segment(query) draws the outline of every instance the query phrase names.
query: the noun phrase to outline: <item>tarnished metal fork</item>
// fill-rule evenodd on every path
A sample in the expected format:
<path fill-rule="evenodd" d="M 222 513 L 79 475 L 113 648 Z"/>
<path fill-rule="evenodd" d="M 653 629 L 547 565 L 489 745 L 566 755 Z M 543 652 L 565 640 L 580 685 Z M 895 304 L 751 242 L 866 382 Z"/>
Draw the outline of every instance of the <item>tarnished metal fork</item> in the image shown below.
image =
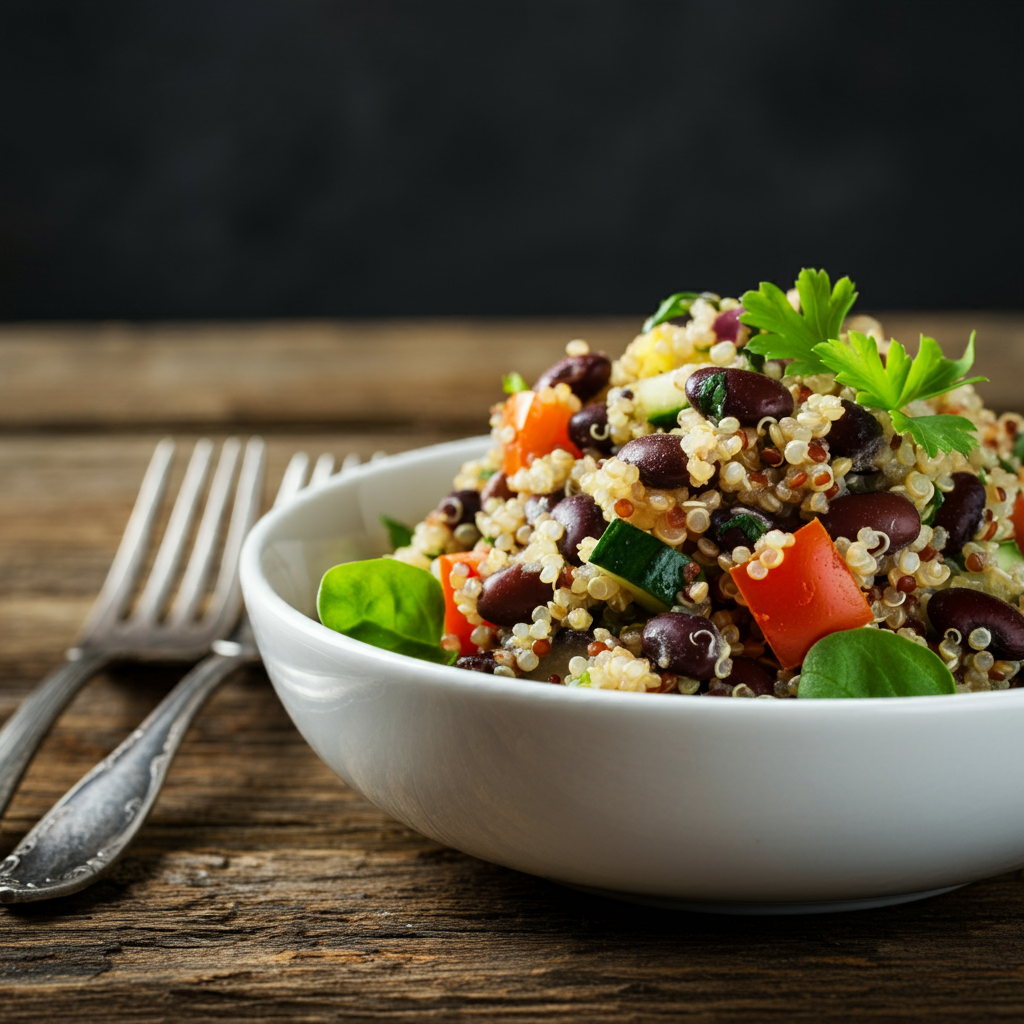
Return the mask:
<path fill-rule="evenodd" d="M 241 667 L 260 660 L 247 617 L 244 613 L 229 638 L 213 642 L 213 652 L 190 671 L 170 692 L 142 724 L 116 750 L 90 771 L 44 816 L 0 866 L 0 903 L 37 901 L 71 894 L 92 884 L 117 861 L 142 826 L 163 785 L 172 760 L 191 721 L 215 688 Z M 303 488 L 308 470 L 308 458 L 300 452 L 289 462 L 274 505 L 288 501 Z M 318 459 L 308 486 L 317 486 L 332 475 L 335 461 L 327 453 Z M 342 472 L 360 460 L 349 455 L 342 466 Z"/>
<path fill-rule="evenodd" d="M 189 536 L 212 464 L 213 444 L 205 438 L 196 444 L 151 571 L 131 614 L 125 615 L 137 590 L 172 463 L 175 443 L 161 440 L 154 452 L 132 513 L 108 575 L 80 633 L 76 646 L 67 652 L 68 661 L 40 683 L 0 729 L 0 815 L 7 806 L 31 758 L 58 715 L 83 684 L 106 665 L 116 660 L 195 661 L 207 653 L 215 640 L 225 636 L 237 621 L 241 606 L 237 566 L 242 543 L 258 512 L 265 457 L 265 446 L 259 438 L 249 440 L 243 456 L 240 441 L 231 438 L 223 444 L 192 550 L 173 603 L 163 618 L 168 598 L 187 550 Z M 207 607 L 198 615 L 218 552 L 221 529 L 240 458 L 242 463 L 220 566 Z"/>

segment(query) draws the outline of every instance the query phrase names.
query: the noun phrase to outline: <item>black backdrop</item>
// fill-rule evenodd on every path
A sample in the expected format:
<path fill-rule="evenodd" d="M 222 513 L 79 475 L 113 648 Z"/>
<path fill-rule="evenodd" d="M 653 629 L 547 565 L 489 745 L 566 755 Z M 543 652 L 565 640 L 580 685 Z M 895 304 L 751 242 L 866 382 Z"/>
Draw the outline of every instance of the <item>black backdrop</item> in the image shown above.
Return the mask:
<path fill-rule="evenodd" d="M 1021 4 L 718 0 L 530 0 L 501 4 L 478 0 L 128 0 L 0 3 L 0 318 L 160 318 L 324 315 L 645 312 L 670 290 L 706 287 L 732 295 L 766 277 L 784 284 L 802 264 L 854 275 L 865 307 L 1021 307 Z"/>

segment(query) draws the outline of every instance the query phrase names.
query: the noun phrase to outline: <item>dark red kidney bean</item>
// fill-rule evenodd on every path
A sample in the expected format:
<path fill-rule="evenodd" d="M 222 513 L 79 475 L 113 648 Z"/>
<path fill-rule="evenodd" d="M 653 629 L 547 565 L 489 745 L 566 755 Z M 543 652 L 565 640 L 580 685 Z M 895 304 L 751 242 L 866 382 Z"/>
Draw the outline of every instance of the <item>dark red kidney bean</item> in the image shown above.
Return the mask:
<path fill-rule="evenodd" d="M 933 627 L 942 635 L 949 629 L 957 629 L 965 645 L 973 629 L 984 628 L 990 631 L 992 638 L 988 650 L 996 658 L 1016 661 L 1024 659 L 1024 615 L 1010 604 L 994 596 L 965 587 L 953 587 L 934 594 L 928 604 L 927 613 Z"/>
<path fill-rule="evenodd" d="M 654 616 L 645 624 L 642 635 L 642 651 L 654 668 L 699 679 L 709 679 L 714 673 L 714 668 L 724 645 L 720 632 L 710 620 L 699 616 L 675 612 L 669 612 Z"/>
<path fill-rule="evenodd" d="M 584 402 L 590 399 L 607 385 L 611 371 L 611 362 L 605 355 L 598 353 L 588 353 L 583 355 L 566 357 L 544 372 L 534 385 L 533 390 L 537 391 L 546 386 L 553 387 L 560 383 L 567 383 L 574 394 Z"/>
<path fill-rule="evenodd" d="M 748 686 L 756 696 L 774 696 L 775 679 L 753 659 L 745 658 L 732 658 L 733 669 L 725 679 L 712 679 L 706 696 L 731 696 L 735 687 L 742 684 Z"/>
<path fill-rule="evenodd" d="M 552 518 L 561 524 L 564 529 L 563 535 L 557 542 L 558 549 L 568 563 L 578 566 L 582 564 L 577 548 L 584 538 L 589 537 L 600 538 L 608 524 L 604 517 L 600 507 L 590 495 L 579 494 L 564 498 L 551 511 Z"/>
<path fill-rule="evenodd" d="M 828 512 L 820 517 L 821 522 L 833 540 L 841 537 L 856 541 L 859 529 L 868 527 L 889 537 L 889 552 L 898 551 L 917 538 L 921 528 L 920 516 L 914 504 L 900 495 L 887 492 L 860 494 L 849 494 L 831 501 Z"/>
<path fill-rule="evenodd" d="M 481 492 L 470 490 L 460 490 L 451 493 L 442 500 L 436 510 L 443 521 L 453 528 L 464 523 L 473 523 L 477 512 L 481 510 Z"/>
<path fill-rule="evenodd" d="M 682 449 L 680 435 L 674 434 L 656 433 L 633 439 L 621 447 L 617 458 L 638 468 L 641 482 L 648 487 L 672 489 L 689 485 L 689 475 L 687 471 L 688 459 Z"/>
<path fill-rule="evenodd" d="M 523 564 L 517 563 L 498 571 L 484 580 L 477 604 L 477 610 L 483 619 L 498 626 L 513 626 L 520 622 L 531 623 L 533 610 L 540 605 L 545 605 L 553 596 L 553 586 L 540 580 L 540 572 L 528 569 Z"/>
<path fill-rule="evenodd" d="M 884 446 L 884 434 L 880 423 L 863 407 L 844 399 L 841 403 L 844 410 L 843 416 L 833 422 L 826 437 L 832 457 L 847 457 L 853 462 L 852 471 L 860 473 L 873 469 L 873 459 Z"/>
<path fill-rule="evenodd" d="M 736 342 L 741 325 L 739 317 L 746 311 L 743 307 L 738 307 L 719 314 L 713 322 L 713 329 L 719 341 L 727 341 Z"/>
<path fill-rule="evenodd" d="M 614 444 L 607 430 L 607 405 L 603 402 L 595 402 L 586 405 L 571 417 L 568 424 L 569 439 L 581 449 L 595 449 L 604 454 L 610 454 Z"/>
<path fill-rule="evenodd" d="M 497 665 L 493 652 L 484 652 L 475 654 L 460 656 L 455 663 L 455 667 L 487 674 L 493 674 Z"/>
<path fill-rule="evenodd" d="M 711 529 L 716 542 L 723 550 L 730 551 L 739 546 L 744 546 L 752 549 L 757 540 L 766 533 L 779 527 L 774 521 L 759 510 L 741 505 L 736 505 L 729 508 L 716 509 L 711 516 Z"/>
<path fill-rule="evenodd" d="M 943 494 L 943 501 L 935 517 L 933 524 L 936 528 L 941 527 L 947 532 L 948 539 L 943 551 L 947 555 L 958 554 L 966 542 L 972 539 L 980 527 L 983 519 L 986 497 L 985 487 L 976 476 L 968 472 L 958 472 L 951 475 L 954 485 L 952 491 Z"/>
<path fill-rule="evenodd" d="M 500 498 L 503 502 L 512 497 L 513 492 L 508 488 L 506 473 L 499 471 L 488 478 L 483 487 L 480 493 L 481 503 L 485 502 L 491 498 Z"/>
<path fill-rule="evenodd" d="M 766 415 L 778 419 L 792 414 L 794 407 L 793 396 L 781 383 L 756 371 L 705 367 L 695 371 L 687 380 L 685 390 L 692 406 L 697 409 L 708 419 L 718 420 L 727 417 L 735 417 L 742 425 L 755 425 Z"/>
<path fill-rule="evenodd" d="M 546 513 L 550 514 L 556 505 L 565 498 L 564 490 L 558 490 L 548 494 L 540 495 L 532 495 L 524 501 L 524 511 L 526 519 L 529 525 L 534 525 L 541 514 Z"/>

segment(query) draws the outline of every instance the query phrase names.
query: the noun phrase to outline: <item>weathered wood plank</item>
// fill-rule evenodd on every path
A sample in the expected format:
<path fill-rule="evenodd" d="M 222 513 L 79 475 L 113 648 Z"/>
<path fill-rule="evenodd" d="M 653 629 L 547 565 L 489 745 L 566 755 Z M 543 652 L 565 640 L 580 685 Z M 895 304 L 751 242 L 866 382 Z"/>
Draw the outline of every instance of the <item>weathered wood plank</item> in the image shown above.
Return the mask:
<path fill-rule="evenodd" d="M 501 397 L 501 373 L 515 368 L 531 379 L 562 354 L 566 342 L 585 333 L 597 346 L 617 350 L 632 336 L 636 321 L 583 320 L 571 321 L 304 322 L 226 325 L 183 325 L 9 326 L 0 328 L 0 426 L 141 424 L 330 423 L 408 424 L 425 422 L 463 424 L 467 433 L 485 428 L 489 406 Z"/>
<path fill-rule="evenodd" d="M 468 434 L 483 431 L 490 405 L 501 397 L 500 375 L 514 368 L 531 380 L 560 356 L 568 339 L 584 337 L 596 348 L 617 356 L 639 328 L 639 317 L 477 321 L 461 319 L 427 321 L 289 322 L 246 324 L 132 325 L 8 325 L 0 327 L 0 428 L 108 428 L 112 426 L 251 424 L 368 424 L 400 426 L 425 423 L 444 424 Z M 977 371 L 993 379 L 983 390 L 989 405 L 999 410 L 1024 408 L 1019 381 L 1024 373 L 1024 316 L 1011 314 L 961 313 L 891 313 L 882 316 L 886 329 L 912 344 L 921 330 L 959 354 L 972 328 L 979 331 Z"/>
<path fill-rule="evenodd" d="M 718 918 L 658 911 L 590 897 L 446 850 L 392 820 L 338 781 L 295 732 L 260 671 L 237 676 L 216 693 L 187 736 L 153 815 L 128 855 L 105 881 L 63 902 L 0 909 L 0 1003 L 4 1024 L 65 1018 L 76 1022 L 229 1021 L 643 1021 L 740 1022 L 850 1020 L 953 1022 L 1020 1019 L 1024 1014 L 1024 879 L 1013 874 L 915 905 L 856 914 L 790 919 Z M 63 439 L 25 435 L 0 438 L 0 718 L 71 641 L 112 554 L 155 438 L 137 435 Z M 55 799 L 129 732 L 177 678 L 173 669 L 124 667 L 101 676 L 76 698 L 44 745 L 0 827 L 2 857 Z M 395 450 L 439 435 L 346 435 L 271 437 L 272 484 L 292 450 Z"/>

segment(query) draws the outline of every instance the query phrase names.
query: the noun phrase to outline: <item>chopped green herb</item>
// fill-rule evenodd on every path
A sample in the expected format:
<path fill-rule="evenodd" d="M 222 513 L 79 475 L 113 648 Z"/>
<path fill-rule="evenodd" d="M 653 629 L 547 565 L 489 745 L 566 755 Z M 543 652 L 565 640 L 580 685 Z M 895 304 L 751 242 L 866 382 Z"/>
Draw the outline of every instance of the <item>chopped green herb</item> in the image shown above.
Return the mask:
<path fill-rule="evenodd" d="M 672 319 L 688 315 L 694 301 L 700 297 L 700 293 L 694 292 L 680 292 L 672 295 L 662 301 L 655 313 L 646 320 L 642 327 L 642 333 L 647 333 L 660 324 Z"/>
<path fill-rule="evenodd" d="M 740 300 L 746 312 L 740 316 L 741 322 L 764 332 L 751 338 L 745 347 L 749 352 L 772 359 L 792 359 L 789 371 L 794 374 L 809 375 L 826 372 L 830 369 L 815 352 L 815 346 L 839 336 L 842 323 L 857 297 L 853 284 L 847 276 L 840 279 L 833 289 L 827 272 L 804 268 L 799 274 L 796 284 L 802 311 L 794 310 L 784 292 L 770 282 L 762 282 L 759 291 L 747 291 Z"/>
<path fill-rule="evenodd" d="M 803 663 L 798 689 L 798 698 L 850 698 L 924 696 L 956 693 L 953 677 L 940 658 L 928 648 L 886 630 L 870 628 L 861 628 L 833 633 L 818 641 L 809 651 Z"/>
<path fill-rule="evenodd" d="M 858 389 L 856 399 L 859 404 L 889 411 L 895 429 L 900 433 L 909 432 L 932 458 L 940 451 L 956 450 L 966 455 L 978 444 L 974 425 L 967 419 L 958 415 L 908 416 L 901 410 L 913 401 L 933 398 L 960 386 L 987 380 L 983 377 L 964 378 L 974 361 L 974 334 L 973 331 L 963 357 L 957 361 L 946 359 L 936 341 L 926 336 L 921 337 L 917 356 L 911 359 L 900 342 L 893 341 L 883 364 L 874 339 L 852 330 L 847 343 L 832 339 L 814 346 L 814 351 L 828 368 L 835 371 L 837 381 Z"/>
<path fill-rule="evenodd" d="M 387 515 L 382 513 L 379 517 L 380 522 L 384 525 L 388 532 L 392 549 L 396 549 L 407 546 L 411 543 L 413 532 L 409 527 L 397 520 Z"/>
<path fill-rule="evenodd" d="M 701 412 L 708 418 L 717 421 L 723 417 L 724 404 L 727 398 L 726 377 L 725 373 L 716 373 L 706 377 L 698 392 L 697 402 Z"/>
<path fill-rule="evenodd" d="M 934 523 L 936 516 L 944 501 L 944 493 L 935 487 L 933 499 L 931 503 L 925 510 L 922 516 L 922 524 L 932 526 Z"/>
<path fill-rule="evenodd" d="M 522 376 L 516 372 L 512 372 L 503 376 L 502 381 L 502 386 L 504 393 L 511 395 L 523 391 L 529 390 L 528 386 Z"/>
<path fill-rule="evenodd" d="M 748 346 L 744 346 L 740 351 L 747 361 L 749 368 L 755 372 L 763 372 L 765 357 L 757 353 L 749 351 Z"/>
<path fill-rule="evenodd" d="M 481 470 L 477 479 L 483 480 L 487 480 L 494 476 L 497 470 L 492 468 L 488 468 Z"/>

